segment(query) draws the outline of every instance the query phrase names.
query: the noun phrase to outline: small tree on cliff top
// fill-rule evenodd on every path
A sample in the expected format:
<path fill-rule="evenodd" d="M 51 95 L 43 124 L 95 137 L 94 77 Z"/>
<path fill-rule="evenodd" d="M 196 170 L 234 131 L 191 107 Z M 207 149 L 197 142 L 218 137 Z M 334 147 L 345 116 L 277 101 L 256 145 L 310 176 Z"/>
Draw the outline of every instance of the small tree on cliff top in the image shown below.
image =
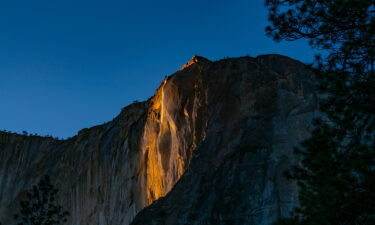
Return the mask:
<path fill-rule="evenodd" d="M 18 221 L 18 225 L 59 225 L 65 223 L 67 220 L 68 212 L 63 211 L 61 206 L 55 203 L 56 197 L 58 190 L 50 183 L 50 179 L 48 176 L 44 176 L 37 185 L 33 186 L 33 188 L 27 192 L 26 196 L 27 195 L 26 199 L 20 202 L 20 212 L 13 217 Z"/>

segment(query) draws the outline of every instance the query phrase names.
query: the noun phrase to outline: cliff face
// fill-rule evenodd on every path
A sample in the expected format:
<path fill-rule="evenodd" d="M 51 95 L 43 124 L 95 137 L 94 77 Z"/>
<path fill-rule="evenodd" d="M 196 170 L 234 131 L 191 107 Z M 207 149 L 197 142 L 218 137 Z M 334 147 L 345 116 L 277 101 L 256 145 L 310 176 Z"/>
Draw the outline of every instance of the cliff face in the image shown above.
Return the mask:
<path fill-rule="evenodd" d="M 24 191 L 37 183 L 42 175 L 49 174 L 59 190 L 59 201 L 71 213 L 69 224 L 80 225 L 95 224 L 128 225 L 140 210 L 132 224 L 269 224 L 280 215 L 286 215 L 297 202 L 295 185 L 283 177 L 283 171 L 299 160 L 292 153 L 293 147 L 309 135 L 311 121 L 316 111 L 316 99 L 312 74 L 300 63 L 284 56 L 268 55 L 255 58 L 248 57 L 228 59 L 215 62 L 196 56 L 179 71 L 165 79 L 153 97 L 145 102 L 133 104 L 123 109 L 119 116 L 112 121 L 102 125 L 80 131 L 77 136 L 63 141 L 38 137 L 28 137 L 0 132 L 0 222 L 11 224 L 13 212 L 17 210 L 18 200 L 24 196 Z"/>

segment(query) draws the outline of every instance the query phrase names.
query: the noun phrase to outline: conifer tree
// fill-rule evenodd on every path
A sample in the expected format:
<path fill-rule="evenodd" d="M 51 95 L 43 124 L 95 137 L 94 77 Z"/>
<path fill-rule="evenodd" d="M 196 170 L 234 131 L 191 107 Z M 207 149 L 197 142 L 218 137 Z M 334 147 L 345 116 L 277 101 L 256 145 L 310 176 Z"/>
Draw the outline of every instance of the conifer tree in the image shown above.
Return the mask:
<path fill-rule="evenodd" d="M 311 66 L 318 77 L 320 92 L 323 97 L 320 101 L 321 111 L 326 115 L 315 121 L 316 128 L 309 139 L 302 143 L 302 148 L 295 151 L 302 156 L 301 165 L 295 167 L 289 174 L 291 178 L 296 180 L 300 188 L 299 199 L 301 204 L 294 211 L 290 218 L 279 220 L 278 225 L 296 224 L 313 225 L 330 225 L 334 224 L 345 225 L 365 225 L 375 224 L 375 98 L 375 76 L 374 72 L 375 44 L 375 0 L 266 0 L 265 4 L 269 11 L 269 20 L 272 24 L 266 28 L 266 33 L 276 41 L 294 41 L 300 39 L 307 39 L 312 47 L 322 51 L 322 55 L 317 55 L 315 64 Z"/>
<path fill-rule="evenodd" d="M 67 220 L 68 212 L 62 210 L 61 206 L 55 203 L 56 199 L 56 195 L 58 191 L 50 182 L 50 178 L 48 176 L 44 176 L 37 185 L 33 186 L 33 188 L 27 192 L 26 199 L 20 202 L 20 212 L 13 217 L 18 221 L 18 225 L 59 225 L 65 223 Z"/>

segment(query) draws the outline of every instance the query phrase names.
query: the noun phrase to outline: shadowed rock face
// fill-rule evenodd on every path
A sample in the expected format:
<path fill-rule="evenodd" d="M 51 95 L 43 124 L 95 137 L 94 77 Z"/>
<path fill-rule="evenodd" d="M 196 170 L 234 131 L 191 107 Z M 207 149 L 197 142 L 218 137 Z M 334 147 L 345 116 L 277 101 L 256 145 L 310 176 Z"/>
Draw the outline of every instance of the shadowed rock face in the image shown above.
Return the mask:
<path fill-rule="evenodd" d="M 12 212 L 17 211 L 17 200 L 22 199 L 25 191 L 38 182 L 42 174 L 49 174 L 59 190 L 59 201 L 71 214 L 69 224 L 80 225 L 96 224 L 127 225 L 136 217 L 132 224 L 142 225 L 151 224 L 271 224 L 277 217 L 288 214 L 293 206 L 297 204 L 297 190 L 295 185 L 283 177 L 283 172 L 299 160 L 293 155 L 293 147 L 309 135 L 311 121 L 316 111 L 316 100 L 312 74 L 301 63 L 280 55 L 267 55 L 254 58 L 248 57 L 228 59 L 212 62 L 202 57 L 195 57 L 177 72 L 164 80 L 154 96 L 147 101 L 133 104 L 123 109 L 119 116 L 112 121 L 102 125 L 82 130 L 75 137 L 62 141 L 49 138 L 30 137 L 0 132 L 0 221 L 10 225 Z"/>

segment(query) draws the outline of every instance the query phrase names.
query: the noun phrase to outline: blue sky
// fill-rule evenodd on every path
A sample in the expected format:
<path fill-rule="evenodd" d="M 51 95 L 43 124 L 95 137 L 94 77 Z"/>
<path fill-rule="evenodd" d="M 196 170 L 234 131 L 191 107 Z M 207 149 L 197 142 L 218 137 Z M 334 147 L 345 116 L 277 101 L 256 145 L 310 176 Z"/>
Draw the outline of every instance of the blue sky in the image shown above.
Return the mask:
<path fill-rule="evenodd" d="M 164 77 L 176 71 L 194 55 L 200 55 L 212 60 L 230 57 L 276 53 L 286 55 L 304 62 L 312 62 L 313 52 L 304 41 L 275 43 L 265 35 L 264 28 L 267 23 L 267 12 L 263 5 L 263 0 L 191 0 L 187 1 L 171 0 L 121 0 L 82 1 L 76 0 L 32 0 L 0 0 L 0 130 L 4 129 L 16 132 L 26 131 L 43 135 L 49 134 L 63 138 L 73 136 L 78 130 L 108 121 L 115 117 L 123 107 L 136 100 L 145 100 L 151 96 Z"/>

